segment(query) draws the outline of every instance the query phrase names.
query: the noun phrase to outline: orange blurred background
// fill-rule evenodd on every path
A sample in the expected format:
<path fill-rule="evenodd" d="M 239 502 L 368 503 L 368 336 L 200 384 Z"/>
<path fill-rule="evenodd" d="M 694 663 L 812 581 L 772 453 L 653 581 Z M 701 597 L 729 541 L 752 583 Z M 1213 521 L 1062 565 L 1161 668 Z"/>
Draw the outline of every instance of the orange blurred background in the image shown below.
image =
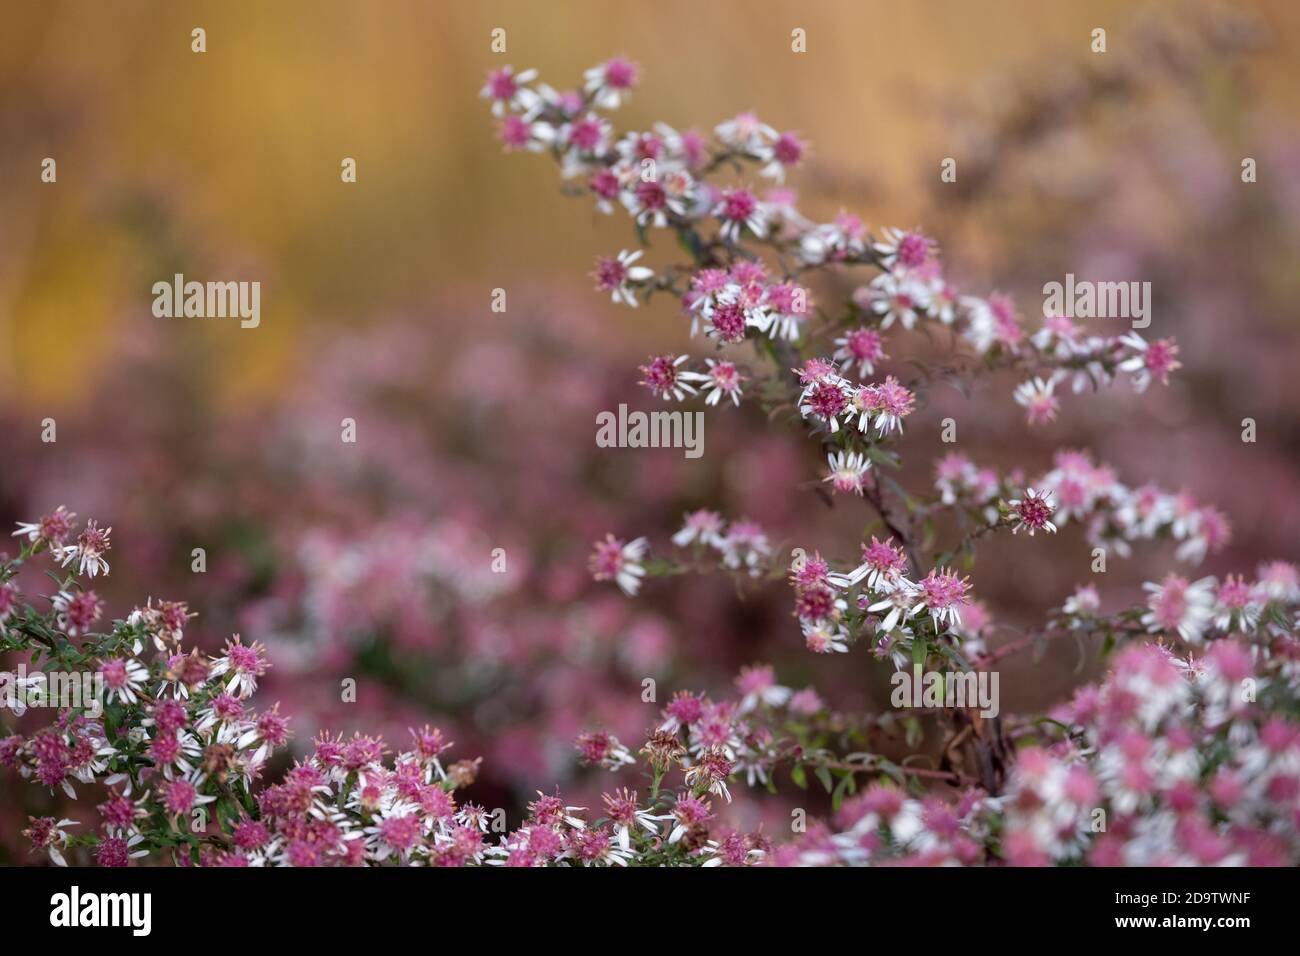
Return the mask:
<path fill-rule="evenodd" d="M 143 325 L 153 325 L 150 285 L 178 270 L 190 277 L 260 279 L 264 290 L 260 329 L 186 322 L 169 328 L 223 401 L 265 396 L 293 373 L 303 330 L 326 323 L 366 323 L 388 310 L 417 309 L 442 287 L 481 288 L 482 314 L 438 314 L 429 328 L 489 319 L 489 291 L 559 274 L 583 285 L 593 256 L 630 242 L 621 222 L 609 222 L 559 195 L 550 165 L 503 156 L 478 90 L 486 70 L 507 63 L 541 68 L 543 80 L 567 87 L 590 65 L 618 52 L 641 63 L 642 84 L 619 122 L 632 129 L 660 118 L 703 129 L 746 108 L 813 141 L 813 161 L 795 183 L 814 214 L 852 205 L 871 225 L 924 223 L 939 159 L 953 151 L 951 118 L 999 98 L 998 75 L 1055 76 L 1062 61 L 1086 56 L 1092 27 L 1106 27 L 1111 56 L 1120 52 L 1145 6 L 1167 11 L 1173 4 L 1000 2 L 657 2 L 276 2 L 74 2 L 10 5 L 0 51 L 0 400 L 53 411 L 88 395 L 106 354 Z M 1269 46 L 1248 65 L 1254 87 L 1289 124 L 1300 110 L 1300 8 L 1290 0 L 1240 3 L 1269 26 Z M 629 345 L 662 341 L 679 328 L 660 304 L 653 320 L 627 325 Z M 507 29 L 508 54 L 490 53 L 489 31 Z M 358 160 L 358 183 L 340 183 L 342 157 Z M 57 159 L 58 184 L 40 182 L 41 159 Z M 790 53 L 790 30 L 807 30 L 808 53 Z M 190 52 L 193 27 L 207 31 L 207 53 Z"/>

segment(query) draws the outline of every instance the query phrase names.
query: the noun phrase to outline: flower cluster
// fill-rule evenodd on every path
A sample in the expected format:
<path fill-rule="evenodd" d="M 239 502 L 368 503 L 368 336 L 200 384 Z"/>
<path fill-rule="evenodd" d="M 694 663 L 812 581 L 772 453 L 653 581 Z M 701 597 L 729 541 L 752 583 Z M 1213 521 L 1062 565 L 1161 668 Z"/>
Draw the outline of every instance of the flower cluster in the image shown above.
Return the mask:
<path fill-rule="evenodd" d="M 851 865 L 890 861 L 918 863 L 1295 863 L 1300 857 L 1296 779 L 1300 727 L 1291 716 L 1300 695 L 1300 647 L 1292 631 L 1300 585 L 1295 567 L 1273 563 L 1250 585 L 1231 578 L 1221 586 L 1214 611 L 1254 642 L 1217 641 L 1203 659 L 1177 658 L 1161 645 L 1134 646 L 1121 653 L 1106 684 L 1086 689 L 1052 716 L 1060 739 L 1023 749 L 1004 794 L 988 794 L 959 773 L 903 766 L 865 748 L 889 720 L 859 724 L 831 711 L 814 690 L 785 688 L 766 665 L 743 669 L 728 700 L 683 690 L 673 695 L 635 753 L 607 731 L 585 732 L 576 743 L 582 762 L 617 774 L 642 773 L 645 787 L 607 789 L 598 809 L 570 805 L 559 793 L 538 793 L 519 825 L 461 795 L 479 775 L 479 760 L 445 761 L 451 742 L 431 727 L 411 731 L 409 747 L 395 754 L 379 736 L 319 734 L 310 753 L 270 782 L 270 759 L 291 736 L 278 705 L 258 712 L 250 703 L 270 665 L 262 644 L 232 637 L 215 657 L 183 648 L 190 613 L 183 603 L 150 601 L 103 633 L 67 634 L 52 606 L 59 595 L 81 594 L 77 572 L 68 572 L 43 614 L 17 596 L 4 623 L 3 645 L 55 670 L 84 668 L 102 679 L 105 697 L 64 707 L 36 734 L 0 737 L 0 762 L 37 785 L 76 799 L 91 787 L 100 824 L 94 834 L 76 833 L 73 818 L 33 817 L 24 832 L 32 847 L 60 865 L 85 851 L 106 867 L 148 857 L 206 866 L 505 865 Z M 909 583 L 905 556 L 888 542 L 871 541 L 860 568 L 840 579 L 816 556 L 794 572 L 796 586 L 812 603 L 861 581 L 883 593 L 909 592 L 891 611 L 899 622 L 925 617 L 934 628 L 955 626 L 966 584 L 947 572 Z M 722 813 L 737 784 L 772 787 L 779 773 L 801 788 L 815 775 L 837 806 L 832 824 L 811 820 L 789 839 L 732 828 Z M 38 538 L 0 568 L 8 592 L 19 569 L 54 543 Z M 691 546 L 706 548 L 725 538 L 722 521 L 693 519 Z M 925 777 L 957 787 L 956 800 L 914 790 Z M 1081 594 L 1067 614 L 1096 621 L 1097 604 Z"/>
<path fill-rule="evenodd" d="M 1202 659 L 1180 658 L 1159 644 L 1127 648 L 1116 657 L 1113 670 L 1103 684 L 1081 688 L 1072 701 L 1051 715 L 1062 729 L 1057 738 L 1022 747 L 1006 792 L 997 798 L 969 789 L 953 801 L 913 796 L 895 786 L 878 782 L 844 803 L 831 825 L 818 825 L 802 837 L 775 849 L 766 861 L 778 865 L 967 865 L 1000 862 L 1015 866 L 1078 865 L 1123 866 L 1295 866 L 1300 859 L 1300 798 L 1296 769 L 1300 759 L 1300 723 L 1293 717 L 1298 691 L 1295 640 L 1281 654 L 1261 659 L 1236 642 L 1221 642 Z"/>
<path fill-rule="evenodd" d="M 880 385 L 859 386 L 832 373 L 831 365 L 809 348 L 825 340 L 841 370 L 869 376 L 886 358 L 885 333 L 914 330 L 922 320 L 953 329 L 980 360 L 1031 375 L 1013 394 L 1034 424 L 1051 420 L 1059 410 L 1055 387 L 1068 378 L 1076 391 L 1108 385 L 1120 374 L 1130 375 L 1135 389 L 1142 392 L 1154 379 L 1164 384 L 1179 366 L 1177 345 L 1170 338 L 1149 342 L 1135 333 L 1119 336 L 1087 335 L 1067 317 L 1048 316 L 1038 330 L 1027 332 L 1011 298 L 997 293 L 984 297 L 959 293 L 945 276 L 937 242 L 919 231 L 887 227 L 874 237 L 859 218 L 845 211 L 823 224 L 803 216 L 783 180 L 807 156 L 807 144 L 793 131 L 779 131 L 749 112 L 716 124 L 711 136 L 657 122 L 650 131 L 616 133 L 606 113 L 619 107 L 640 76 L 634 64 L 617 57 L 587 72 L 583 88 L 562 93 L 537 80 L 537 71 L 494 70 L 481 92 L 500 121 L 500 136 L 507 149 L 550 153 L 564 180 L 581 182 L 601 213 L 625 210 L 644 246 L 652 230 L 670 230 L 691 260 L 656 269 L 641 262 L 645 249 L 599 258 L 592 276 L 613 301 L 633 306 L 659 292 L 676 295 L 694 336 L 703 335 L 718 349 L 750 341 L 760 352 L 800 364 L 800 394 L 789 399 L 818 426 L 837 432 L 842 417 L 885 435 L 901 429 L 901 419 L 914 408 L 913 389 L 893 376 Z M 705 384 L 710 405 L 727 396 L 738 404 L 741 396 L 735 363 L 724 359 L 691 368 L 688 355 L 655 359 L 643 382 L 658 395 L 682 400 L 697 393 L 690 383 Z M 804 276 L 848 267 L 866 267 L 878 273 L 851 294 L 843 317 L 833 319 L 817 308 Z M 753 185 L 753 176 L 775 183 L 764 190 Z"/>
<path fill-rule="evenodd" d="M 929 514 L 942 509 L 961 510 L 972 522 L 996 525 L 1010 516 L 1015 524 L 1037 530 L 1051 524 L 1061 527 L 1073 522 L 1084 526 L 1089 543 L 1127 558 L 1135 542 L 1167 539 L 1178 542 L 1176 558 L 1187 563 L 1198 564 L 1208 553 L 1220 551 L 1230 540 L 1230 527 L 1226 517 L 1214 506 L 1202 504 L 1188 491 L 1170 492 L 1149 483 L 1135 488 L 1122 483 L 1112 467 L 1096 464 L 1087 452 L 1064 450 L 1055 453 L 1052 468 L 1032 481 L 1021 494 L 1025 479 L 1021 471 L 1002 477 L 993 469 L 977 466 L 963 453 L 951 453 L 937 460 L 934 484 L 938 499 L 923 502 L 918 509 Z"/>
<path fill-rule="evenodd" d="M 1294 638 L 1275 654 L 1260 657 L 1235 640 L 1216 643 L 1203 658 L 1181 658 L 1159 645 L 1126 648 L 1115 658 L 1113 675 L 1101 686 L 1084 688 L 1054 716 L 1070 729 L 1064 740 L 1020 751 L 1015 779 L 1005 798 L 1004 853 L 1013 865 L 1041 865 L 1050 863 L 1141 866 L 1294 865 L 1300 860 L 1300 788 L 1300 724 L 1295 721 L 1297 661 Z"/>

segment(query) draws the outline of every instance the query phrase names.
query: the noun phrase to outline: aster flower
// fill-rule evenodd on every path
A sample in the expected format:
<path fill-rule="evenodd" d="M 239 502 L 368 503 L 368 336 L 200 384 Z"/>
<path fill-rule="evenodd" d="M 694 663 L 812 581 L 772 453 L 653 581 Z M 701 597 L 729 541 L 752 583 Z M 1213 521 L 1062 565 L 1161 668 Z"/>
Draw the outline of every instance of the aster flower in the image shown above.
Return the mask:
<path fill-rule="evenodd" d="M 1190 583 L 1179 575 L 1169 574 L 1161 584 L 1147 582 L 1143 587 L 1149 593 L 1148 610 L 1142 617 L 1142 622 L 1152 633 L 1167 632 L 1176 633 L 1183 641 L 1193 644 L 1200 643 L 1214 616 L 1215 593 L 1215 579 L 1209 576 Z"/>
<path fill-rule="evenodd" d="M 503 118 L 498 127 L 498 136 L 506 151 L 522 150 L 529 152 L 540 152 L 546 149 L 556 140 L 557 131 L 551 124 L 538 120 L 530 120 L 520 115 L 510 114 Z"/>
<path fill-rule="evenodd" d="M 92 591 L 59 591 L 53 599 L 52 603 L 58 625 L 71 639 L 86 634 L 102 615 L 103 601 Z"/>
<path fill-rule="evenodd" d="M 720 866 L 747 866 L 758 862 L 764 857 L 764 851 L 760 848 L 750 846 L 745 835 L 740 833 L 732 833 L 720 840 L 709 839 L 700 850 L 700 855 L 704 860 L 701 867 L 710 868 Z"/>
<path fill-rule="evenodd" d="M 1263 607 L 1256 588 L 1243 581 L 1240 576 L 1228 575 L 1218 589 L 1215 596 L 1215 628 L 1225 632 L 1251 633 L 1257 627 Z"/>
<path fill-rule="evenodd" d="M 708 371 L 703 373 L 682 373 L 683 377 L 690 375 L 694 381 L 699 382 L 706 395 L 706 405 L 717 405 L 724 396 L 730 398 L 735 406 L 739 406 L 742 393 L 742 385 L 746 379 L 732 362 L 705 358 Z"/>
<path fill-rule="evenodd" d="M 877 600 L 867 605 L 866 611 L 871 614 L 881 616 L 876 625 L 878 633 L 888 634 L 904 624 L 912 615 L 913 603 L 920 593 L 916 584 L 903 576 L 894 580 L 894 587 L 889 591 L 879 595 Z"/>
<path fill-rule="evenodd" d="M 800 404 L 800 413 L 805 418 L 811 416 L 821 420 L 832 434 L 838 432 L 840 426 L 839 417 L 847 412 L 852 413 L 850 406 L 850 395 L 846 384 L 828 377 L 805 387 L 804 397 Z"/>
<path fill-rule="evenodd" d="M 801 621 L 801 628 L 806 648 L 813 653 L 847 653 L 849 634 L 841 624 L 829 620 Z"/>
<path fill-rule="evenodd" d="M 641 250 L 633 252 L 624 249 L 616 257 L 600 259 L 593 277 L 597 280 L 598 288 L 611 293 L 611 300 L 616 303 L 621 302 L 635 308 L 638 304 L 632 286 L 646 282 L 655 275 L 651 269 L 633 264 L 643 255 Z"/>
<path fill-rule="evenodd" d="M 724 797 L 727 802 L 731 803 L 731 795 L 726 783 L 734 768 L 734 761 L 726 756 L 722 749 L 716 748 L 701 753 L 694 764 L 685 770 L 685 783 L 700 793 L 705 792 Z"/>
<path fill-rule="evenodd" d="M 526 84 L 530 83 L 538 76 L 537 69 L 529 69 L 516 73 L 510 65 L 489 73 L 486 83 L 480 91 L 480 97 L 492 100 L 492 114 L 501 118 L 508 110 L 522 108 L 527 101 L 524 97 Z"/>
<path fill-rule="evenodd" d="M 673 544 L 679 547 L 685 547 L 695 542 L 720 549 L 723 543 L 722 533 L 725 522 L 719 513 L 705 509 L 686 514 L 683 527 L 672 536 Z"/>
<path fill-rule="evenodd" d="M 966 297 L 961 300 L 967 319 L 966 337 L 980 354 L 988 353 L 995 347 L 1001 347 L 1005 352 L 1016 353 L 1024 338 L 1024 332 L 1020 326 L 1012 300 L 1004 295 L 994 294 L 985 299 Z"/>
<path fill-rule="evenodd" d="M 105 660 L 100 664 L 98 672 L 106 690 L 107 699 L 110 703 L 115 699 L 125 704 L 136 704 L 140 701 L 139 695 L 149 677 L 148 669 L 136 659 L 116 657 Z"/>
<path fill-rule="evenodd" d="M 665 355 L 651 358 L 649 364 L 638 367 L 643 377 L 638 384 L 645 386 L 654 394 L 666 401 L 671 398 L 680 402 L 688 395 L 696 395 L 696 390 L 687 376 L 689 374 L 680 368 L 690 358 L 684 354 L 676 357 Z"/>
<path fill-rule="evenodd" d="M 867 473 L 870 468 L 870 462 L 862 452 L 849 452 L 841 450 L 827 455 L 829 472 L 823 481 L 831 483 L 836 492 L 862 495 Z"/>
<path fill-rule="evenodd" d="M 611 794 L 607 793 L 601 794 L 606 807 L 606 815 L 613 825 L 613 837 L 623 851 L 631 851 L 632 833 L 644 830 L 651 834 L 658 835 L 658 821 L 668 818 L 655 815 L 638 804 L 636 793 L 623 788 Z"/>
<path fill-rule="evenodd" d="M 723 144 L 736 152 L 758 156 L 764 155 L 771 144 L 777 140 L 778 134 L 775 129 L 759 120 L 754 113 L 740 113 L 733 118 L 716 125 L 714 133 Z"/>
<path fill-rule="evenodd" d="M 872 281 L 864 296 L 865 308 L 880 317 L 880 327 L 887 330 L 897 321 L 906 329 L 912 329 L 916 324 L 919 314 L 928 308 L 929 293 L 926 287 L 906 277 L 887 272 L 882 274 Z"/>
<path fill-rule="evenodd" d="M 767 707 L 781 707 L 790 699 L 792 691 L 788 688 L 777 684 L 772 666 L 757 665 L 743 668 L 735 683 L 742 696 L 738 712 L 743 714 L 753 710 L 761 704 Z"/>
<path fill-rule="evenodd" d="M 1170 374 L 1182 366 L 1177 359 L 1179 348 L 1173 339 L 1167 338 L 1148 343 L 1137 332 L 1131 332 L 1119 339 L 1120 343 L 1132 351 L 1131 355 L 1119 363 L 1118 370 L 1132 374 L 1135 392 L 1144 392 L 1154 378 L 1163 385 L 1167 385 Z"/>
<path fill-rule="evenodd" d="M 620 192 L 620 200 L 639 226 L 662 228 L 667 227 L 670 216 L 681 217 L 686 214 L 688 193 L 683 187 L 670 192 L 669 186 L 672 180 L 666 177 L 652 180 L 637 177 L 630 188 Z M 679 180 L 679 187 L 686 185 Z"/>
<path fill-rule="evenodd" d="M 33 818 L 29 817 L 29 827 L 22 831 L 22 835 L 32 842 L 34 849 L 44 850 L 56 866 L 67 867 L 67 862 L 61 851 L 67 848 L 68 835 L 65 828 L 77 825 L 76 821 L 69 819 L 56 820 L 52 817 Z"/>
<path fill-rule="evenodd" d="M 768 145 L 760 145 L 757 154 L 765 164 L 759 174 L 778 183 L 784 181 L 787 170 L 800 164 L 808 153 L 808 144 L 795 133 L 787 131 L 781 133 Z"/>
<path fill-rule="evenodd" d="M 562 174 L 566 180 L 588 170 L 588 157 L 598 156 L 608 149 L 611 132 L 610 124 L 602 117 L 594 113 L 588 113 L 561 126 L 558 132 L 557 141 L 561 147 L 570 151 L 565 157 Z"/>
<path fill-rule="evenodd" d="M 765 207 L 749 189 L 736 188 L 723 191 L 720 199 L 711 213 L 721 221 L 720 235 L 725 240 L 734 243 L 739 241 L 743 230 L 747 230 L 758 238 L 764 238 L 767 233 L 767 223 L 768 215 Z"/>
<path fill-rule="evenodd" d="M 723 538 L 721 549 L 724 567 L 735 570 L 746 569 L 752 576 L 757 576 L 763 563 L 771 555 L 771 547 L 766 534 L 758 524 L 746 519 L 739 519 L 732 522 Z"/>
<path fill-rule="evenodd" d="M 596 543 L 589 561 L 589 567 L 595 581 L 614 580 L 627 596 L 635 596 L 639 590 L 645 571 L 641 563 L 648 548 L 648 541 L 643 536 L 626 543 L 608 533 L 604 541 Z"/>
<path fill-rule="evenodd" d="M 616 770 L 636 763 L 636 759 L 626 747 L 615 736 L 602 731 L 583 733 L 577 740 L 576 745 L 581 755 L 583 762 L 610 770 Z"/>
<path fill-rule="evenodd" d="M 762 332 L 773 338 L 781 338 L 791 342 L 799 340 L 803 325 L 811 311 L 811 296 L 807 289 L 792 282 L 782 282 L 767 287 L 762 297 L 767 309 L 751 322 Z"/>
<path fill-rule="evenodd" d="M 1054 420 L 1059 410 L 1059 402 L 1053 394 L 1056 381 L 1055 377 L 1050 377 L 1046 380 L 1036 377 L 1031 380 L 1023 383 L 1015 388 L 1014 397 L 1016 403 L 1026 408 L 1028 424 L 1033 425 L 1045 424 Z"/>
<path fill-rule="evenodd" d="M 883 349 L 883 339 L 878 331 L 865 327 L 861 327 L 850 331 L 835 340 L 837 348 L 831 357 L 839 363 L 842 370 L 847 371 L 856 365 L 858 375 L 864 377 L 873 374 L 876 364 L 888 358 Z"/>
<path fill-rule="evenodd" d="M 1300 571 L 1295 564 L 1282 561 L 1273 561 L 1260 564 L 1256 571 L 1257 585 L 1269 601 L 1279 601 L 1294 602 L 1300 599 Z"/>
<path fill-rule="evenodd" d="M 102 556 L 111 546 L 109 539 L 112 528 L 100 529 L 94 519 L 90 519 L 75 545 L 62 547 L 61 562 L 64 567 L 77 561 L 79 574 L 95 577 L 98 573 L 109 574 L 109 564 Z"/>
<path fill-rule="evenodd" d="M 612 110 L 620 107 L 622 100 L 636 84 L 640 70 L 636 64 L 622 57 L 615 57 L 585 71 L 584 77 L 585 81 L 584 89 L 592 98 L 593 103 L 599 108 Z"/>
<path fill-rule="evenodd" d="M 216 797 L 199 793 L 194 783 L 185 778 L 179 777 L 162 781 L 156 788 L 157 798 L 165 812 L 174 820 L 178 817 L 187 816 L 195 809 L 216 801 Z"/>
<path fill-rule="evenodd" d="M 684 726 L 689 726 L 703 718 L 707 704 L 702 698 L 685 691 L 678 691 L 663 711 L 664 720 L 659 727 L 660 731 L 675 734 Z"/>
<path fill-rule="evenodd" d="M 931 239 L 918 232 L 901 230 L 893 227 L 887 227 L 883 230 L 882 241 L 873 244 L 874 250 L 880 255 L 882 265 L 892 271 L 896 267 L 906 270 L 914 270 L 924 266 L 933 254 L 937 244 Z"/>
<path fill-rule="evenodd" d="M 1026 529 L 1031 537 L 1039 530 L 1044 530 L 1050 533 L 1056 533 L 1056 525 L 1050 520 L 1055 509 L 1050 499 L 1051 495 L 1050 491 L 1039 494 L 1030 486 L 1021 498 L 1009 500 L 1008 505 L 1011 510 L 1008 517 L 1013 523 L 1013 534 Z"/>
<path fill-rule="evenodd" d="M 223 677 L 230 675 L 226 685 L 226 693 L 242 698 L 250 696 L 256 691 L 258 678 L 262 676 L 270 665 L 267 660 L 265 647 L 260 641 L 247 645 L 243 644 L 240 635 L 236 634 L 226 641 L 223 655 L 214 660 L 210 672 L 211 677 Z"/>
<path fill-rule="evenodd" d="M 670 845 L 678 843 L 691 832 L 703 830 L 707 823 L 713 819 L 710 802 L 688 793 L 677 794 L 671 814 L 674 824 L 671 830 L 668 841 Z"/>
<path fill-rule="evenodd" d="M 1065 614 L 1076 618 L 1089 618 L 1095 616 L 1100 609 L 1100 598 L 1096 587 L 1092 585 L 1085 585 L 1077 588 L 1064 604 L 1062 609 Z"/>
<path fill-rule="evenodd" d="M 861 564 L 847 575 L 832 574 L 827 578 L 831 583 L 840 588 L 852 587 L 865 580 L 867 587 L 874 591 L 893 592 L 905 583 L 904 574 L 907 570 L 908 560 L 902 549 L 894 545 L 892 535 L 882 542 L 873 535 L 870 543 L 861 546 Z"/>
<path fill-rule="evenodd" d="M 858 428 L 864 432 L 869 422 L 873 424 L 878 433 L 884 436 L 896 431 L 902 433 L 902 419 L 911 414 L 915 407 L 915 396 L 893 376 L 887 376 L 885 382 L 858 389 L 854 395 L 853 408 L 858 412 Z"/>
<path fill-rule="evenodd" d="M 13 536 L 26 537 L 31 544 L 43 543 L 57 554 L 62 549 L 64 540 L 71 534 L 76 515 L 60 505 L 52 512 L 42 517 L 36 522 L 19 522 Z"/>
<path fill-rule="evenodd" d="M 866 248 L 865 238 L 866 230 L 859 218 L 851 214 L 841 212 L 832 223 L 820 224 L 808 228 L 800 238 L 800 257 L 808 266 L 853 259 L 863 254 Z"/>
<path fill-rule="evenodd" d="M 745 340 L 749 327 L 763 328 L 767 322 L 766 312 L 761 304 L 752 300 L 743 288 L 730 284 L 710 300 L 706 300 L 699 309 L 705 334 L 724 345 L 740 343 Z"/>
<path fill-rule="evenodd" d="M 961 623 L 961 609 L 968 603 L 969 584 L 968 579 L 959 578 L 955 572 L 936 569 L 931 570 L 927 576 L 916 584 L 916 603 L 908 613 L 909 618 L 923 610 L 927 610 L 938 626 L 950 627 Z"/>

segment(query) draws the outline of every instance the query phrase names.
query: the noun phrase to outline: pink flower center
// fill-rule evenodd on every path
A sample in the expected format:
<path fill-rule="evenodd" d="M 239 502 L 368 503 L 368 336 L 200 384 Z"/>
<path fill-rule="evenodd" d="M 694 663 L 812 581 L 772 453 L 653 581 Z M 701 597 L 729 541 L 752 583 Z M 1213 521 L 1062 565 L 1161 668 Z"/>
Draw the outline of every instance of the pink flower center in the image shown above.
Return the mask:
<path fill-rule="evenodd" d="M 667 197 L 664 189 L 658 182 L 642 180 L 638 183 L 635 189 L 635 194 L 643 209 L 652 211 L 661 209 L 666 205 Z"/>
<path fill-rule="evenodd" d="M 722 218 L 734 222 L 745 222 L 752 216 L 757 207 L 756 198 L 747 190 L 741 189 L 729 190 L 724 194 Z"/>
<path fill-rule="evenodd" d="M 606 85 L 613 89 L 623 90 L 629 89 L 635 84 L 638 73 L 637 66 L 622 57 L 609 60 L 604 67 Z"/>
<path fill-rule="evenodd" d="M 859 329 L 848 334 L 846 344 L 854 359 L 861 361 L 877 361 L 883 356 L 881 336 L 873 330 L 867 329 Z"/>
<path fill-rule="evenodd" d="M 627 275 L 626 265 L 614 258 L 601 258 L 598 263 L 595 276 L 601 289 L 608 290 L 618 288 L 624 281 Z"/>
<path fill-rule="evenodd" d="M 744 310 L 739 303 L 726 303 L 719 306 L 714 310 L 711 320 L 713 327 L 722 341 L 732 343 L 739 342 L 744 339 L 747 322 L 747 318 Z"/>
<path fill-rule="evenodd" d="M 833 383 L 823 382 L 815 386 L 809 397 L 809 404 L 813 412 L 824 419 L 829 420 L 841 413 L 847 404 L 847 400 L 842 390 Z"/>
<path fill-rule="evenodd" d="M 570 139 L 573 144 L 581 150 L 589 152 L 595 150 L 602 141 L 602 127 L 599 121 L 594 119 L 583 119 L 574 123 L 571 132 Z"/>
<path fill-rule="evenodd" d="M 898 245 L 897 254 L 898 262 L 906 268 L 918 268 L 926 262 L 930 252 L 930 242 L 923 236 L 916 233 L 908 233 L 903 236 Z"/>
<path fill-rule="evenodd" d="M 518 90 L 518 84 L 510 71 L 503 69 L 491 74 L 488 85 L 491 95 L 494 99 L 507 101 L 513 98 Z"/>

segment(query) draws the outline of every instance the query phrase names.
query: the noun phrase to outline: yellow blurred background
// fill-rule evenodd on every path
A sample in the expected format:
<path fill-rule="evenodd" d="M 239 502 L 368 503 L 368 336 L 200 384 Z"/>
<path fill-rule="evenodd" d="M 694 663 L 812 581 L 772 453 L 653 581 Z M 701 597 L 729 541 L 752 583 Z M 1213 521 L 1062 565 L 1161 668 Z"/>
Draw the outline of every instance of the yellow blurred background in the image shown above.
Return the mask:
<path fill-rule="evenodd" d="M 1006 71 L 1052 74 L 1063 60 L 1087 56 L 1091 28 L 1103 26 L 1114 54 L 1143 10 L 1175 5 L 1115 2 L 765 2 L 665 0 L 656 3 L 384 0 L 153 2 L 76 1 L 6 5 L 0 53 L 0 399 L 55 410 L 85 395 L 104 356 L 141 330 L 157 335 L 150 286 L 180 271 L 190 278 L 259 279 L 262 283 L 262 326 L 246 331 L 233 324 L 173 326 L 234 402 L 265 394 L 292 373 L 303 331 L 327 323 L 367 323 L 393 312 L 428 313 L 429 329 L 486 319 L 491 288 L 557 277 L 584 285 L 593 256 L 630 244 L 625 221 L 594 223 L 589 204 L 562 198 L 549 162 L 503 156 L 479 89 L 489 68 L 534 66 L 558 89 L 576 84 L 584 68 L 619 53 L 642 66 L 642 84 L 618 121 L 620 128 L 641 128 L 658 119 L 705 130 L 741 110 L 753 109 L 778 128 L 798 130 L 813 143 L 812 161 L 794 183 L 819 213 L 848 203 L 870 224 L 919 224 L 939 160 L 952 149 L 946 135 L 951 111 L 998 93 L 986 80 Z M 1300 112 L 1300 5 L 1289 0 L 1237 4 L 1263 16 L 1271 44 L 1250 66 L 1256 86 L 1289 121 Z M 440 309 L 441 291 L 482 292 L 480 314 Z M 507 30 L 508 53 L 492 54 L 488 34 L 497 26 Z M 344 156 L 358 160 L 358 183 L 339 181 Z M 58 183 L 40 182 L 41 160 L 57 159 Z M 791 53 L 790 31 L 807 30 L 808 53 Z M 207 53 L 191 53 L 192 28 L 206 29 Z M 628 334 L 662 342 L 664 332 L 640 325 Z"/>

